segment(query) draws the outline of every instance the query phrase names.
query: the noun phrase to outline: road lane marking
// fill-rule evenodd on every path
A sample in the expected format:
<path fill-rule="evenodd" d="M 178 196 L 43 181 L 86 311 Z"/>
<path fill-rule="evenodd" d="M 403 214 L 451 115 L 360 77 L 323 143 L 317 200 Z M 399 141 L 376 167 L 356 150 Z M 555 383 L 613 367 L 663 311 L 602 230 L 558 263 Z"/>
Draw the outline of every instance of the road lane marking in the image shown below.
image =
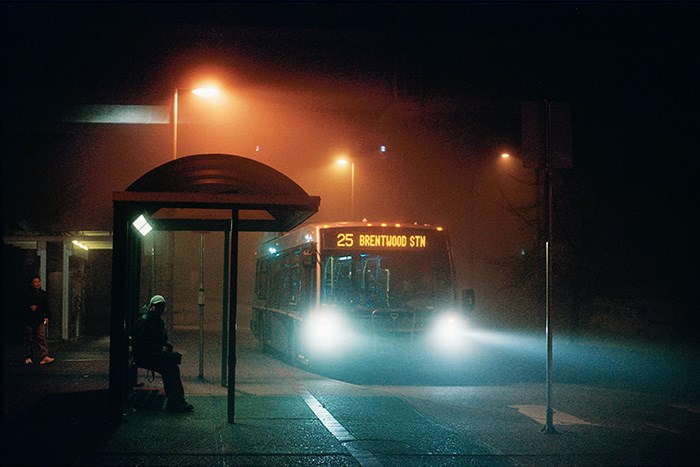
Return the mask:
<path fill-rule="evenodd" d="M 692 413 L 699 414 L 700 414 L 700 406 L 695 405 L 679 404 L 671 404 L 671 408 L 672 407 L 688 411 Z"/>
<path fill-rule="evenodd" d="M 544 425 L 546 424 L 546 407 L 539 405 L 513 405 L 508 407 L 519 410 L 518 411 L 522 414 Z M 577 424 L 588 425 L 594 425 L 593 423 L 580 419 L 572 415 L 559 411 L 553 410 L 553 423 L 559 425 L 573 425 Z"/>
<path fill-rule="evenodd" d="M 345 447 L 355 460 L 362 466 L 373 467 L 382 465 L 380 461 L 371 452 L 355 447 L 351 443 L 357 440 L 341 423 L 337 421 L 329 411 L 304 387 L 299 386 L 297 389 L 303 400 L 330 433 Z"/>
<path fill-rule="evenodd" d="M 675 434 L 682 434 L 682 432 L 669 427 L 663 425 L 650 423 L 646 423 L 647 426 L 660 430 L 668 432 Z"/>

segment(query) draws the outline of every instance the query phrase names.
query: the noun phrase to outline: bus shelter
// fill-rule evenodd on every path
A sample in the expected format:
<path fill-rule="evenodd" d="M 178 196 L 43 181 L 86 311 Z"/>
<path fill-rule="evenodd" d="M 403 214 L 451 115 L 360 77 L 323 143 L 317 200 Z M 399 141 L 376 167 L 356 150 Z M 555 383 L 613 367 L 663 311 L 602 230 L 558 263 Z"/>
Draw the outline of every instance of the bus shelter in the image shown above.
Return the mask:
<path fill-rule="evenodd" d="M 321 197 L 309 195 L 292 180 L 269 166 L 250 159 L 228 154 L 201 154 L 176 159 L 151 170 L 129 186 L 126 191 L 113 193 L 113 240 L 109 383 L 109 416 L 113 422 L 120 423 L 123 419 L 125 405 L 129 392 L 129 335 L 134 313 L 139 308 L 141 245 L 143 236 L 137 228 L 146 226 L 159 231 L 219 231 L 225 234 L 224 263 L 228 269 L 228 288 L 224 294 L 229 312 L 223 315 L 222 329 L 227 329 L 226 355 L 228 423 L 233 423 L 235 412 L 236 320 L 238 251 L 238 232 L 284 232 L 296 227 L 318 211 Z"/>

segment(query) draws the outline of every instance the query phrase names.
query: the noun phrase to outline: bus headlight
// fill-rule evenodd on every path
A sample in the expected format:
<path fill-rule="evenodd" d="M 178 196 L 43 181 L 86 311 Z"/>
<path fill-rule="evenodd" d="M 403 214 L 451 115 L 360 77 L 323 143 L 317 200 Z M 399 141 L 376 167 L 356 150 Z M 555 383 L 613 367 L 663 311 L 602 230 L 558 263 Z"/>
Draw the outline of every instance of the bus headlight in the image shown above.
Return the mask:
<path fill-rule="evenodd" d="M 455 312 L 446 312 L 436 317 L 436 318 L 430 333 L 432 342 L 435 347 L 442 350 L 452 350 L 461 349 L 466 343 L 468 324 L 467 318 L 462 314 Z"/>
<path fill-rule="evenodd" d="M 304 323 L 304 341 L 309 348 L 316 350 L 322 349 L 326 351 L 339 350 L 342 346 L 347 335 L 348 329 L 346 321 L 339 311 L 332 309 L 322 309 L 310 313 Z"/>

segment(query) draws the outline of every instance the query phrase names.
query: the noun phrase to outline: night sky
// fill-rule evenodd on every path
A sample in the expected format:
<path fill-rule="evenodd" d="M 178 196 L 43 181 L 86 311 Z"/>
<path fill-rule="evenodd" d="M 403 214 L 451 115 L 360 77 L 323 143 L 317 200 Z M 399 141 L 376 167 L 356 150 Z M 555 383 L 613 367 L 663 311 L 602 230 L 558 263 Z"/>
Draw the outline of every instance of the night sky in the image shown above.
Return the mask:
<path fill-rule="evenodd" d="M 422 171 L 434 165 L 438 184 L 450 180 L 453 164 L 461 164 L 454 176 L 468 179 L 477 200 L 480 192 L 475 167 L 488 176 L 489 160 L 501 144 L 517 153 L 519 141 L 519 101 L 569 102 L 572 110 L 574 167 L 563 176 L 576 232 L 577 258 L 593 259 L 588 270 L 591 277 L 606 272 L 593 287 L 600 295 L 627 295 L 694 302 L 697 297 L 698 149 L 698 60 L 700 7 L 697 3 L 611 2 L 575 3 L 278 3 L 20 3 L 2 3 L 2 104 L 3 230 L 18 231 L 109 229 L 111 192 L 123 190 L 139 175 L 167 160 L 169 140 L 166 125 L 138 129 L 129 125 L 95 126 L 62 123 L 67 109 L 82 105 L 168 105 L 172 91 L 192 69 L 226 72 L 228 83 L 259 98 L 245 108 L 269 113 L 253 121 L 233 121 L 251 140 L 226 141 L 227 129 L 215 125 L 198 139 L 221 140 L 211 148 L 189 142 L 183 128 L 182 153 L 227 152 L 252 157 L 245 149 L 254 137 L 268 138 L 270 150 L 259 158 L 298 181 L 310 194 L 322 196 L 322 217 L 342 216 L 342 196 L 316 180 L 322 177 L 322 156 L 335 137 L 371 140 L 370 135 L 388 136 L 405 158 L 400 166 L 384 161 L 367 161 L 362 168 L 395 173 L 394 189 L 378 175 L 367 175 L 360 183 L 359 204 L 377 197 L 372 185 L 385 184 L 387 204 L 366 209 L 373 216 L 426 217 L 434 211 L 474 245 L 457 252 L 458 257 L 499 259 L 498 251 L 481 254 L 490 231 L 468 235 L 459 218 L 479 220 L 452 192 L 421 191 Z M 422 103 L 448 102 L 438 117 L 412 122 L 440 142 L 429 146 L 414 132 L 382 121 L 398 92 L 406 100 Z M 275 103 L 291 111 L 260 107 L 261 96 L 272 96 Z M 515 228 L 520 238 L 503 248 L 516 250 L 528 235 Z M 478 282 L 477 273 L 470 269 L 467 280 Z M 64 213 L 73 202 L 82 207 Z M 295 123 L 278 124 L 274 117 Z"/>

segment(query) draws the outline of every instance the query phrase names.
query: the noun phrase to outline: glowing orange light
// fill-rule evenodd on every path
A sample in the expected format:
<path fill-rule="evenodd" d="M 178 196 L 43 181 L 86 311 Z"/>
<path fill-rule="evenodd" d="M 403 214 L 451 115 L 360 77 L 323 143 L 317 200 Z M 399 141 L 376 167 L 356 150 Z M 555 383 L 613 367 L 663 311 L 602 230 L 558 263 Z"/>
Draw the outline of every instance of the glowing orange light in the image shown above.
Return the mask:
<path fill-rule="evenodd" d="M 202 87 L 191 90 L 193 91 L 191 92 L 199 97 L 203 97 L 206 98 L 216 96 L 220 92 L 218 88 L 210 86 L 206 86 L 208 87 Z"/>
<path fill-rule="evenodd" d="M 501 156 L 501 158 L 506 159 L 510 157 L 510 154 L 508 153 L 502 153 Z"/>
<path fill-rule="evenodd" d="M 443 231 L 443 227 L 437 227 L 436 229 L 439 231 Z"/>
<path fill-rule="evenodd" d="M 401 227 L 401 224 L 397 223 L 396 225 L 395 223 L 395 227 Z"/>

